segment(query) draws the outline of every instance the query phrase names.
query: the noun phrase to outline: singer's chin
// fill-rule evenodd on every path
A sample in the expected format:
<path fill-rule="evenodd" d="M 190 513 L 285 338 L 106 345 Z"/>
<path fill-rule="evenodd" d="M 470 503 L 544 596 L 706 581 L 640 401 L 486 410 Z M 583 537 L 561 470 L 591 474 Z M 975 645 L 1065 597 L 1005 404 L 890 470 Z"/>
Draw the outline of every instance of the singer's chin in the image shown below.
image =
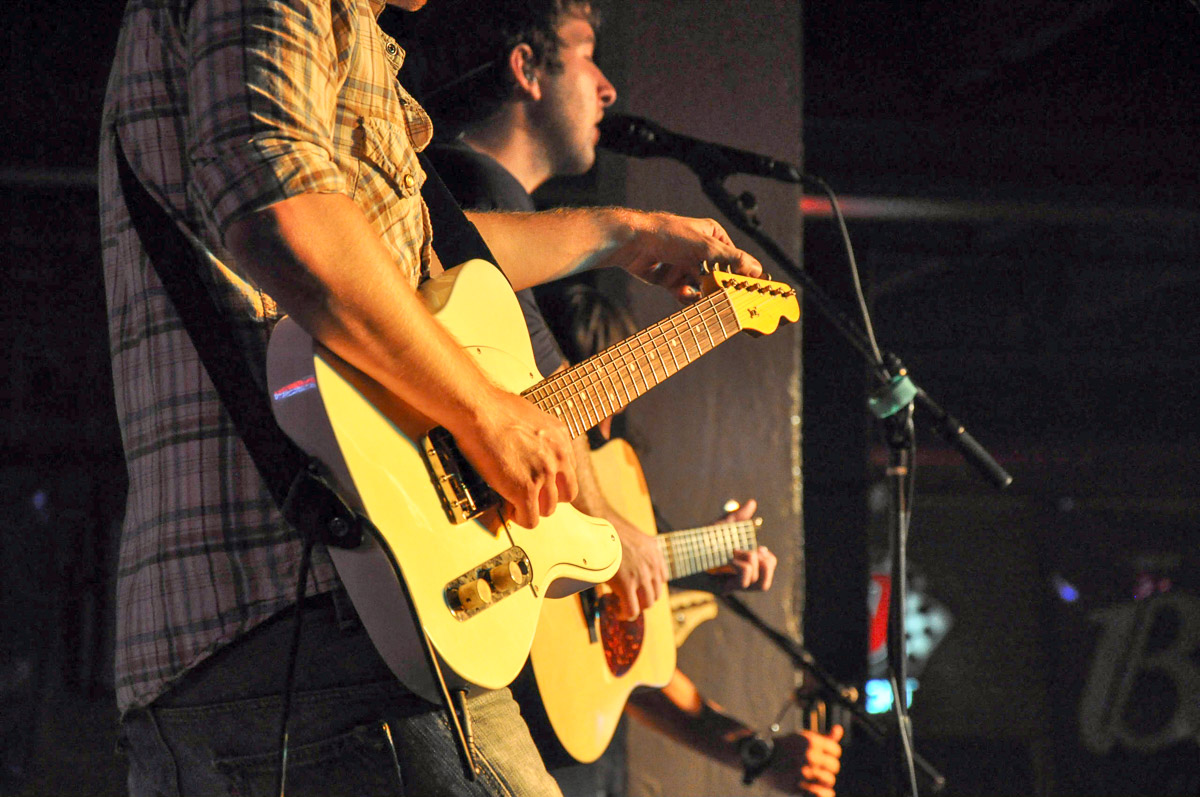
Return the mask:
<path fill-rule="evenodd" d="M 593 142 L 577 148 L 570 156 L 569 161 L 562 164 L 555 172 L 560 176 L 576 176 L 584 174 L 592 168 L 596 160 L 596 148 Z"/>

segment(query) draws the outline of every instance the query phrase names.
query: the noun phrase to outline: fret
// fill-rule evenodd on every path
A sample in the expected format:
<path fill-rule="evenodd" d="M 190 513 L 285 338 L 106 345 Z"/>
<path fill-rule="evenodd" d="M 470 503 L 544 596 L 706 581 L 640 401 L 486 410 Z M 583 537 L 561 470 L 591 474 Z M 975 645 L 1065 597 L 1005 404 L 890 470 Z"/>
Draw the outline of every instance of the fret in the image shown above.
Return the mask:
<path fill-rule="evenodd" d="M 700 323 L 688 324 L 688 329 L 692 336 L 696 345 L 697 351 L 698 352 L 697 357 L 702 355 L 706 352 L 701 342 L 701 338 L 696 330 Z"/>
<path fill-rule="evenodd" d="M 710 322 L 706 320 L 704 326 L 704 330 L 709 342 L 709 351 L 716 347 L 717 343 L 713 338 Z M 719 313 L 715 313 L 712 315 L 719 320 Z"/>
<path fill-rule="evenodd" d="M 590 428 L 609 413 L 603 412 L 603 406 L 598 407 L 595 395 L 597 377 L 600 364 L 594 360 L 588 360 L 584 369 L 580 397 L 585 400 L 580 403 L 584 414 L 585 428 Z"/>
<path fill-rule="evenodd" d="M 658 536 L 659 548 L 667 561 L 670 581 L 725 565 L 730 561 L 734 550 L 750 550 L 757 546 L 756 535 L 757 521 L 753 519 L 746 521 L 738 521 L 666 533 Z"/>
<path fill-rule="evenodd" d="M 676 372 L 681 369 L 678 360 L 675 355 L 676 350 L 679 344 L 679 338 L 673 336 L 668 340 L 667 345 L 668 352 L 671 356 Z"/>
<path fill-rule="evenodd" d="M 726 339 L 740 330 L 738 330 L 736 322 L 736 316 L 734 316 L 734 329 L 732 334 L 726 328 L 724 318 L 725 313 L 719 309 L 715 316 L 721 328 L 721 336 L 722 340 Z"/>
<path fill-rule="evenodd" d="M 729 298 L 724 292 L 717 292 L 645 329 L 605 351 L 530 388 L 524 395 L 544 410 L 563 420 L 573 436 L 579 436 L 606 417 L 619 411 L 648 390 L 673 375 L 739 330 L 734 313 L 730 329 L 723 316 L 733 314 Z"/>
<path fill-rule="evenodd" d="M 642 370 L 640 366 L 638 352 L 628 339 L 617 344 L 619 351 L 623 350 L 622 360 L 627 362 L 627 367 L 628 371 L 631 375 L 633 386 L 633 393 L 634 397 L 648 391 L 651 386 Z M 636 377 L 640 375 L 642 379 L 642 389 L 637 388 Z"/>
<path fill-rule="evenodd" d="M 610 358 L 611 362 L 603 375 L 606 387 L 606 393 L 612 406 L 615 408 L 626 407 L 631 400 L 627 394 L 623 401 L 617 388 L 620 384 L 620 377 L 621 365 L 615 353 Z M 618 411 L 614 408 L 613 412 Z"/>
<path fill-rule="evenodd" d="M 636 396 L 636 392 L 631 392 L 625 382 L 626 370 L 629 366 L 622 360 L 615 357 L 614 367 L 610 373 L 610 378 L 615 381 L 617 387 L 624 392 L 624 399 L 621 406 L 628 406 Z"/>

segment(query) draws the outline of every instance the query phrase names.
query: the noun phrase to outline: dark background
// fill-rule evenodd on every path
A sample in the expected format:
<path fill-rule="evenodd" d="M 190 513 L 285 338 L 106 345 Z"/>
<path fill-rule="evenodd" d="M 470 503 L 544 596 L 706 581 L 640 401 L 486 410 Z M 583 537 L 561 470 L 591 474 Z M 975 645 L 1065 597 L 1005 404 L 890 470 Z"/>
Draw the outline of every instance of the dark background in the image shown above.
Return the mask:
<path fill-rule="evenodd" d="M 924 669 L 913 706 L 919 749 L 946 771 L 957 794 L 1195 794 L 1200 763 L 1190 741 L 1150 754 L 1091 755 L 1079 745 L 1078 700 L 1090 664 L 1099 608 L 1125 606 L 1140 572 L 1171 578 L 1172 591 L 1196 593 L 1200 508 L 1195 460 L 1200 231 L 1196 184 L 1200 169 L 1200 11 L 1186 0 L 854 1 L 803 5 L 803 165 L 841 192 L 881 342 L 1014 473 L 1017 482 L 1003 495 L 989 489 L 919 423 L 920 452 L 911 556 L 929 595 L 952 614 L 955 623 Z M 119 793 L 122 775 L 115 756 L 105 640 L 110 628 L 106 578 L 124 482 L 110 394 L 93 182 L 99 106 L 122 3 L 13 0 L 6 8 L 1 174 L 4 184 L 3 343 L 7 358 L 0 491 L 10 526 L 0 538 L 0 692 L 5 793 Z M 846 679 L 865 675 L 864 570 L 881 557 L 883 521 L 869 500 L 885 457 L 861 403 L 867 381 L 850 352 L 812 316 L 804 334 L 806 643 Z M 812 201 L 804 228 L 805 265 L 834 295 L 845 295 L 846 262 L 824 206 Z M 886 792 L 869 742 L 852 747 L 844 793 Z M 697 125 L 681 132 L 742 145 L 754 134 Z M 621 53 L 623 6 L 612 9 L 608 53 Z M 1056 575 L 1076 586 L 1082 597 L 1069 605 L 1055 596 Z M 703 3 L 690 3 L 698 32 L 712 26 Z M 740 74 L 735 89 L 753 106 L 757 86 Z M 694 71 L 717 84 L 735 72 L 706 72 L 701 51 Z M 648 117 L 671 109 L 628 107 Z"/>

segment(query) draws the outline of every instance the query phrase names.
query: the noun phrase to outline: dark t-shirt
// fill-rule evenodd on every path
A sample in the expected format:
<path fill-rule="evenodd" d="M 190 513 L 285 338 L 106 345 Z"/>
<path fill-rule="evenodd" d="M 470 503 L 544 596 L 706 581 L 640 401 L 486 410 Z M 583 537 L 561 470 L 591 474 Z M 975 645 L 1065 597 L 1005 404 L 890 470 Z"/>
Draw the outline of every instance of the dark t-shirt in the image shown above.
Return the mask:
<path fill-rule="evenodd" d="M 469 210 L 535 211 L 535 207 L 532 199 L 517 179 L 495 160 L 460 143 L 432 144 L 426 152 L 444 183 L 461 206 Z M 536 303 L 532 291 L 528 289 L 516 292 L 528 328 L 537 366 L 543 376 L 547 376 L 565 364 L 565 360 Z"/>

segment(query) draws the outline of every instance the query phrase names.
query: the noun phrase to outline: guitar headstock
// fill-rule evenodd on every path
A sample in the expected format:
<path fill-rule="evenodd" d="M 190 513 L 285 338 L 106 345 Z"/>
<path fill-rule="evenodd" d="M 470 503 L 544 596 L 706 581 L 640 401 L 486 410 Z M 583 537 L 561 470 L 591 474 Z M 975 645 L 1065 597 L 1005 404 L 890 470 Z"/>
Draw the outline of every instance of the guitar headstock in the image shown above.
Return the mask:
<path fill-rule="evenodd" d="M 774 332 L 783 323 L 796 322 L 800 316 L 800 306 L 796 290 L 788 284 L 767 279 L 750 278 L 720 270 L 715 264 L 704 276 L 701 288 L 702 295 L 707 296 L 718 290 L 726 294 L 735 313 L 740 328 L 752 334 L 766 335 Z"/>

